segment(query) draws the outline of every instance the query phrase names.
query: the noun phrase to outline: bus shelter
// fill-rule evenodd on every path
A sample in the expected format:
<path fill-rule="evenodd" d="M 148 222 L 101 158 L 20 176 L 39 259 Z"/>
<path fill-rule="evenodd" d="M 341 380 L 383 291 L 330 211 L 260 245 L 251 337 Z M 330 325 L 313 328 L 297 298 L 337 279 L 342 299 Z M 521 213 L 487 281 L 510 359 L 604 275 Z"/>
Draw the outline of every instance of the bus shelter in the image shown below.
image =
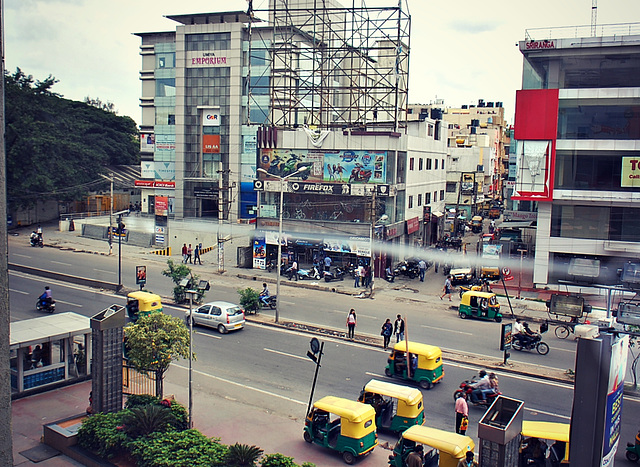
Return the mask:
<path fill-rule="evenodd" d="M 85 379 L 91 372 L 91 334 L 90 319 L 76 313 L 69 312 L 13 322 L 10 325 L 10 357 L 12 398 L 19 397 L 25 393 L 33 393 L 52 385 L 68 383 Z"/>

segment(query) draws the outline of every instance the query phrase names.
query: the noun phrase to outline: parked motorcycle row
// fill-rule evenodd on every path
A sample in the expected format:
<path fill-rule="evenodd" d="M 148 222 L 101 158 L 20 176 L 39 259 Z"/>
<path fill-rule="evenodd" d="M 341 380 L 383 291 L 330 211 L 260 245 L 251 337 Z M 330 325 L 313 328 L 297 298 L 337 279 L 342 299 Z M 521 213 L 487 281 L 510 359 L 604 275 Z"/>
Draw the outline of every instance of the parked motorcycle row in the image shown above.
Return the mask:
<path fill-rule="evenodd" d="M 403 276 L 408 278 L 413 279 L 419 276 L 420 272 L 419 264 L 420 258 L 413 257 L 402 261 L 397 264 L 393 270 L 394 277 Z M 433 262 L 425 260 L 427 266 L 426 271 L 433 265 Z"/>

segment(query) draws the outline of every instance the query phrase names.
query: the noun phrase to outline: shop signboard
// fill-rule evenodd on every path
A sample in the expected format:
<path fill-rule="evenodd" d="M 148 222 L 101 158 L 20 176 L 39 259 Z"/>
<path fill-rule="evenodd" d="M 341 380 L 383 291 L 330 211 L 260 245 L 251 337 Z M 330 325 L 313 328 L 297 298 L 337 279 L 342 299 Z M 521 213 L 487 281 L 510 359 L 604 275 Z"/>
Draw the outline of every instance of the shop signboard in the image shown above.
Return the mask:
<path fill-rule="evenodd" d="M 155 137 L 155 153 L 160 154 L 166 155 L 175 154 L 175 135 L 169 135 L 157 134 Z"/>
<path fill-rule="evenodd" d="M 403 235 L 404 233 L 404 222 L 397 222 L 386 227 L 386 236 L 387 240 L 389 240 Z"/>
<path fill-rule="evenodd" d="M 419 217 L 416 217 L 409 219 L 406 221 L 407 227 L 407 234 L 411 234 L 417 232 L 419 229 L 420 224 Z"/>
<path fill-rule="evenodd" d="M 265 237 L 261 236 L 255 236 L 253 242 L 253 268 L 260 269 L 266 269 L 266 241 Z"/>
<path fill-rule="evenodd" d="M 168 197 L 164 196 L 156 196 L 155 199 L 155 212 L 156 216 L 167 216 L 168 214 L 169 207 L 168 206 Z"/>
<path fill-rule="evenodd" d="M 623 398 L 624 383 L 627 366 L 627 360 L 629 344 L 629 336 L 625 335 L 616 339 L 612 345 L 611 352 L 611 360 L 609 370 L 609 377 L 607 390 L 603 453 L 601 467 L 614 466 L 614 457 L 619 444 Z"/>
<path fill-rule="evenodd" d="M 461 189 L 461 193 L 464 194 L 469 195 L 474 193 L 475 179 L 475 173 L 462 173 Z"/>
<path fill-rule="evenodd" d="M 335 238 L 326 238 L 323 240 L 324 246 L 324 250 L 339 253 L 351 253 L 360 256 L 370 257 L 370 239 L 366 237 L 349 237 L 339 238 L 333 237 Z"/>
<path fill-rule="evenodd" d="M 622 157 L 621 183 L 621 187 L 640 187 L 640 157 Z"/>
<path fill-rule="evenodd" d="M 220 135 L 204 134 L 202 135 L 203 141 L 202 153 L 206 154 L 216 154 L 220 153 Z"/>
<path fill-rule="evenodd" d="M 271 205 L 261 204 L 259 207 L 259 213 L 260 217 L 267 217 L 274 218 L 278 217 L 277 212 L 276 205 Z"/>
<path fill-rule="evenodd" d="M 193 194 L 195 198 L 212 199 L 218 199 L 218 188 L 208 187 L 200 187 L 198 188 L 194 188 Z"/>

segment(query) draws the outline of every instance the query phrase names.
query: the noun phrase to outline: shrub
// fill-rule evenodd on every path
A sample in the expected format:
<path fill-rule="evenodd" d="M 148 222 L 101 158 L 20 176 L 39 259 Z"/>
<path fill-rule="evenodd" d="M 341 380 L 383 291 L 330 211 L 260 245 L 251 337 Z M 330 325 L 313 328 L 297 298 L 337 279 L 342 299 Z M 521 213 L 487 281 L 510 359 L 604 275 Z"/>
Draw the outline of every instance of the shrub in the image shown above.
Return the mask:
<path fill-rule="evenodd" d="M 261 461 L 261 467 L 300 467 L 294 461 L 292 457 L 288 457 L 278 453 L 276 454 L 270 454 L 265 456 Z"/>
<path fill-rule="evenodd" d="M 260 309 L 259 296 L 259 292 L 249 287 L 247 288 L 238 290 L 240 297 L 240 304 L 246 312 L 256 312 Z"/>
<path fill-rule="evenodd" d="M 123 428 L 123 417 L 129 413 L 128 409 L 117 413 L 101 414 L 96 414 L 83 421 L 82 425 L 78 431 L 78 444 L 83 448 L 93 452 L 106 459 L 110 459 L 120 452 L 130 439 Z"/>
<path fill-rule="evenodd" d="M 255 445 L 249 446 L 249 445 L 237 443 L 228 447 L 228 452 L 226 458 L 227 465 L 237 467 L 250 467 L 254 466 L 264 451 Z"/>
<path fill-rule="evenodd" d="M 136 465 L 140 467 L 161 467 L 222 466 L 227 465 L 225 460 L 227 453 L 227 447 L 219 443 L 219 439 L 212 439 L 208 438 L 198 431 L 192 429 L 179 432 L 173 431 L 162 433 L 154 433 L 147 437 L 141 437 L 129 443 L 130 452 L 136 461 Z"/>
<path fill-rule="evenodd" d="M 176 430 L 181 431 L 188 428 L 188 411 L 183 405 L 172 399 L 171 400 L 167 399 L 161 400 L 153 395 L 129 395 L 124 406 L 128 409 L 131 409 L 137 406 L 142 406 L 150 404 L 169 407 L 173 415 L 174 419 L 170 421 L 171 426 Z"/>
<path fill-rule="evenodd" d="M 170 409 L 161 405 L 151 404 L 133 407 L 123 418 L 126 430 L 129 435 L 134 438 L 145 436 L 155 432 L 164 432 L 172 428 L 175 423 L 175 418 Z"/>
<path fill-rule="evenodd" d="M 160 400 L 156 397 L 152 395 L 145 395 L 147 394 L 137 395 L 133 394 L 128 396 L 125 404 L 125 408 L 130 409 L 137 406 L 142 406 L 150 404 L 159 404 Z"/>

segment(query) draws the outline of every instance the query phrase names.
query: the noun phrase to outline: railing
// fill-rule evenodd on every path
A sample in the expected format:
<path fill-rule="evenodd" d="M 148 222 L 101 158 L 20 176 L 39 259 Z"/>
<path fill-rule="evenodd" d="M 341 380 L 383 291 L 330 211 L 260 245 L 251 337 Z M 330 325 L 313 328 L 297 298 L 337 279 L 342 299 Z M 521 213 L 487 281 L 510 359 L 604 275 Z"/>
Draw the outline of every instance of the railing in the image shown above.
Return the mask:
<path fill-rule="evenodd" d="M 123 394 L 128 395 L 156 395 L 156 376 L 153 372 L 143 373 L 136 370 L 132 366 L 128 366 L 126 359 L 123 363 Z"/>
<path fill-rule="evenodd" d="M 595 29 L 596 33 L 592 35 L 592 27 L 589 25 L 558 27 L 542 28 L 525 29 L 525 40 L 529 41 L 550 39 L 573 38 L 598 37 L 611 36 L 634 35 L 640 34 L 640 23 L 621 23 L 619 24 L 609 24 L 597 25 Z"/>

